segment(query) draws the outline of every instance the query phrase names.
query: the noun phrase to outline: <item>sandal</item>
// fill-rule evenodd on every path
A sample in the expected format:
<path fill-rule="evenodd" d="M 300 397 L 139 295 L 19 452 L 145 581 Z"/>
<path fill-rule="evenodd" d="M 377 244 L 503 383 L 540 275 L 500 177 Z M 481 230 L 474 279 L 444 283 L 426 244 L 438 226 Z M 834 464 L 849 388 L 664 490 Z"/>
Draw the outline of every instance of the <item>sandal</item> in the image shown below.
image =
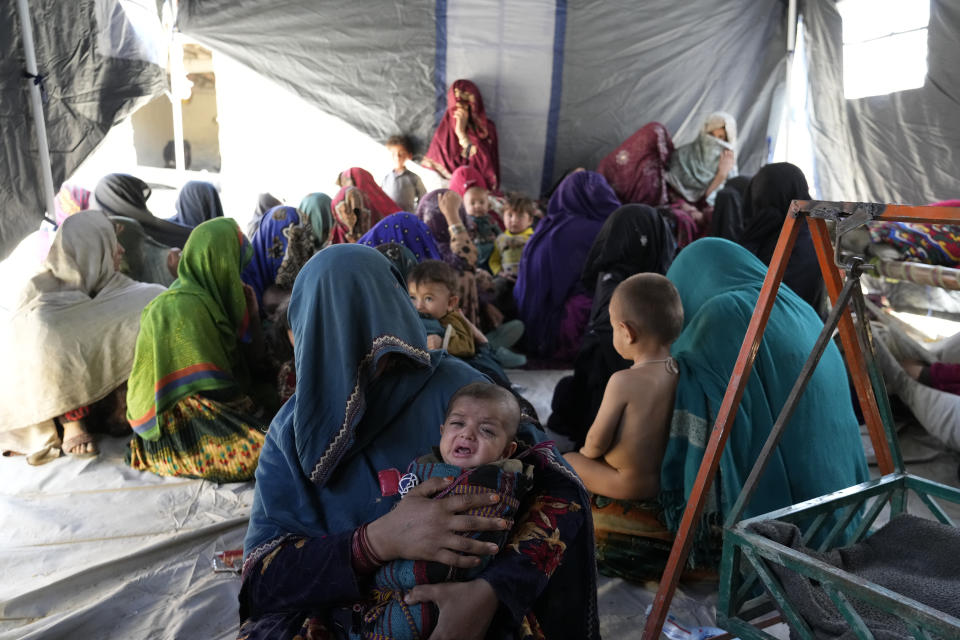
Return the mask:
<path fill-rule="evenodd" d="M 77 458 L 92 458 L 99 455 L 99 450 L 96 444 L 95 437 L 89 433 L 82 433 L 63 441 L 60 448 L 64 455 Z M 81 453 L 72 453 L 71 450 L 88 443 L 94 444 L 93 451 Z"/>

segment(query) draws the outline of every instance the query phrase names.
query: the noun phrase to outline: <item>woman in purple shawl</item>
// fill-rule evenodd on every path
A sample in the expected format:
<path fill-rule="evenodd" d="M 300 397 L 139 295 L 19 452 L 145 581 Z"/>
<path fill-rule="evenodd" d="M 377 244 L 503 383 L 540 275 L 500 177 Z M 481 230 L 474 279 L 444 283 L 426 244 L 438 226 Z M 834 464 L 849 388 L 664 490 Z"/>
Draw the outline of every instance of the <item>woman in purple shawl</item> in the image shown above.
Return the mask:
<path fill-rule="evenodd" d="M 403 245 L 411 251 L 418 262 L 425 260 L 441 260 L 441 255 L 431 231 L 425 223 L 409 212 L 398 212 L 384 218 L 358 240 L 358 244 L 364 244 L 375 248 L 387 243 L 397 243 Z"/>
<path fill-rule="evenodd" d="M 527 327 L 525 339 L 528 353 L 544 357 L 572 357 L 576 352 L 590 308 L 590 295 L 579 283 L 587 255 L 595 238 L 609 215 L 621 205 L 604 177 L 592 171 L 576 171 L 563 180 L 550 199 L 545 216 L 524 248 L 514 293 L 519 317 Z"/>
<path fill-rule="evenodd" d="M 256 232 L 250 240 L 255 255 L 241 273 L 241 280 L 253 288 L 262 316 L 269 316 L 289 296 L 294 280 L 302 267 L 315 251 L 312 232 L 309 221 L 296 207 L 276 206 L 265 213 Z"/>

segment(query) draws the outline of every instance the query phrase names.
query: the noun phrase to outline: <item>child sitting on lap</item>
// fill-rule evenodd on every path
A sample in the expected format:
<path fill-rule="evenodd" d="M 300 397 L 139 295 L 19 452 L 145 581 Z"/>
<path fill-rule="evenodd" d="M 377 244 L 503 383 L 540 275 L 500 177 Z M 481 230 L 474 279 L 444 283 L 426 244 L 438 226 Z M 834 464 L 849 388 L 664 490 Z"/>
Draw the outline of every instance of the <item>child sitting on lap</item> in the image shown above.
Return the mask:
<path fill-rule="evenodd" d="M 683 310 L 678 291 L 667 278 L 659 274 L 643 273 L 627 278 L 615 289 L 609 307 L 614 349 L 624 358 L 634 362 L 630 368 L 613 374 L 607 384 L 599 411 L 586 436 L 585 445 L 578 451 L 564 456 L 579 474 L 589 492 L 617 500 L 637 500 L 655 498 L 659 491 L 660 469 L 669 433 L 678 369 L 670 354 L 671 345 L 683 328 Z"/>
<path fill-rule="evenodd" d="M 490 194 L 482 176 L 477 170 L 469 166 L 462 166 L 453 172 L 450 182 L 450 189 L 462 195 L 464 209 L 473 223 L 475 230 L 473 239 L 477 247 L 478 253 L 477 266 L 486 269 L 497 237 L 503 230 L 503 224 L 491 209 Z"/>
<path fill-rule="evenodd" d="M 384 494 L 390 495 L 395 484 L 400 493 L 429 478 L 439 476 L 456 478 L 437 498 L 449 494 L 476 494 L 478 490 L 496 493 L 500 499 L 490 506 L 471 510 L 465 514 L 515 520 L 522 499 L 532 486 L 533 466 L 513 457 L 518 447 L 516 436 L 520 420 L 520 407 L 512 393 L 492 383 L 474 382 L 459 389 L 450 400 L 438 447 L 430 454 L 421 457 L 411 463 L 402 478 L 395 469 L 380 472 Z M 394 560 L 379 568 L 375 574 L 371 605 L 365 613 L 363 638 L 390 639 L 428 637 L 436 623 L 438 612 L 433 603 L 405 604 L 404 593 L 418 584 L 473 580 L 489 564 L 490 556 L 485 556 L 481 565 L 471 569 L 457 569 L 437 562 Z M 470 534 L 473 538 L 493 543 L 502 549 L 510 533 L 509 529 Z"/>
<path fill-rule="evenodd" d="M 428 348 L 433 349 L 445 348 L 451 355 L 463 358 L 471 358 L 477 354 L 477 343 L 483 344 L 487 342 L 486 337 L 459 311 L 459 297 L 456 293 L 457 289 L 457 275 L 453 268 L 444 262 L 436 260 L 427 260 L 412 268 L 408 275 L 408 291 L 416 309 L 425 320 L 436 319 L 451 337 L 445 346 L 443 336 L 432 334 L 428 336 Z"/>
<path fill-rule="evenodd" d="M 489 260 L 490 271 L 495 276 L 509 277 L 515 280 L 517 275 L 517 271 L 524 246 L 533 233 L 533 226 L 536 207 L 530 198 L 518 193 L 509 193 L 507 197 L 507 201 L 504 211 L 504 219 L 506 231 L 497 236 L 494 248 Z"/>

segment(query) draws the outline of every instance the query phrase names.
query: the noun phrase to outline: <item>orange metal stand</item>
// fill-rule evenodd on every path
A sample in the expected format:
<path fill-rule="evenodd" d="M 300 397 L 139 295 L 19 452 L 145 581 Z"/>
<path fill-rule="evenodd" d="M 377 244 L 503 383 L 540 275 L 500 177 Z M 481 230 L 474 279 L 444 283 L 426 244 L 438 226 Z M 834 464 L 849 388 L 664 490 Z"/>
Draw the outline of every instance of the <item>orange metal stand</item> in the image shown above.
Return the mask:
<path fill-rule="evenodd" d="M 746 386 L 780 284 L 803 218 L 809 226 L 828 294 L 835 305 L 843 283 L 826 225 L 827 219 L 836 222 L 838 235 L 872 221 L 898 221 L 936 223 L 955 223 L 960 221 L 960 208 L 889 205 L 869 203 L 811 201 L 793 201 L 790 207 L 722 402 L 650 613 L 643 632 L 644 640 L 656 640 L 659 636 L 683 568 L 686 563 L 696 528 L 705 505 L 707 493 L 717 471 L 722 453 Z M 840 319 L 838 328 L 847 363 L 876 455 L 880 472 L 886 475 L 902 465 L 899 459 L 895 461 L 885 433 L 876 396 L 849 309 Z"/>

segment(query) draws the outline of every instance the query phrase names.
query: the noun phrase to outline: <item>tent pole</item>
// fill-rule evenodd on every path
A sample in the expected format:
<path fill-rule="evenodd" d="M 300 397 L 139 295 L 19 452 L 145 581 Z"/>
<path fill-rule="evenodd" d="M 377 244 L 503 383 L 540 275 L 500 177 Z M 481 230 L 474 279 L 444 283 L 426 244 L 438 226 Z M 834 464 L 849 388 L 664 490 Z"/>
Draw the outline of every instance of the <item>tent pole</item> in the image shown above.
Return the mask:
<path fill-rule="evenodd" d="M 178 35 L 174 32 L 169 53 L 171 59 L 170 63 L 171 79 L 171 89 L 170 96 L 173 120 L 175 159 L 176 167 L 180 181 L 184 179 L 186 167 L 185 160 L 182 102 L 181 97 L 185 91 L 185 71 L 183 61 L 183 47 Z"/>
<path fill-rule="evenodd" d="M 17 0 L 18 11 L 20 18 L 24 52 L 25 56 L 26 72 L 32 77 L 28 78 L 34 126 L 40 155 L 41 172 L 43 180 L 47 219 L 52 219 L 55 215 L 55 195 L 49 150 L 40 85 L 35 80 L 39 74 L 36 58 L 31 19 L 29 12 L 28 0 Z"/>
<path fill-rule="evenodd" d="M 789 0 L 788 4 L 787 21 L 786 66 L 784 100 L 784 117 L 785 121 L 784 134 L 784 160 L 790 163 L 790 128 L 792 108 L 791 103 L 791 94 L 792 72 L 796 42 L 797 10 L 796 0 Z"/>

